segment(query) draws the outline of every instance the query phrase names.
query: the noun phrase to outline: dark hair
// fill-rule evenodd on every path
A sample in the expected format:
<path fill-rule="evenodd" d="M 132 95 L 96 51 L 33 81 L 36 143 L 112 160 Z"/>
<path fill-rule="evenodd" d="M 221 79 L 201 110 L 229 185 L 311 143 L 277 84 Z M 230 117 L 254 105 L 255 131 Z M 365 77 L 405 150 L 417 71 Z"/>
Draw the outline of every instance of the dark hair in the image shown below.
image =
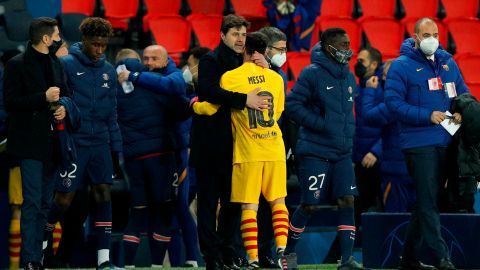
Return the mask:
<path fill-rule="evenodd" d="M 264 34 L 267 38 L 267 46 L 271 46 L 277 42 L 280 41 L 287 41 L 287 38 L 285 34 L 279 29 L 275 27 L 267 26 L 269 27 L 264 27 L 259 30 L 259 32 Z"/>
<path fill-rule="evenodd" d="M 192 56 L 196 59 L 199 59 L 204 55 L 210 52 L 210 48 L 206 47 L 194 47 L 189 51 L 189 55 L 194 55 Z"/>
<path fill-rule="evenodd" d="M 264 54 L 267 46 L 267 39 L 266 35 L 258 31 L 256 32 L 247 33 L 245 45 L 245 50 L 247 54 L 251 55 L 256 51 L 261 54 Z"/>
<path fill-rule="evenodd" d="M 414 33 L 417 34 L 419 33 L 420 29 L 419 29 L 421 25 L 428 22 L 431 23 L 436 24 L 436 22 L 432 19 L 428 17 L 426 17 L 419 19 L 415 24 L 414 29 Z"/>
<path fill-rule="evenodd" d="M 33 19 L 30 25 L 29 30 L 29 37 L 31 42 L 35 45 L 40 43 L 44 35 L 49 35 L 47 36 L 51 37 L 55 30 L 55 26 L 58 26 L 58 22 L 54 19 L 49 17 L 40 17 Z"/>
<path fill-rule="evenodd" d="M 337 36 L 339 36 L 347 34 L 345 30 L 341 28 L 329 28 L 322 32 L 320 39 L 323 48 L 324 48 L 328 45 L 332 45 L 332 44 Z"/>
<path fill-rule="evenodd" d="M 250 22 L 246 21 L 244 17 L 235 15 L 233 14 L 229 14 L 231 15 L 224 16 L 222 21 L 221 28 L 221 32 L 226 35 L 229 29 L 232 28 L 238 28 L 242 26 L 244 26 L 248 29 L 250 26 Z"/>
<path fill-rule="evenodd" d="M 112 26 L 110 22 L 102 18 L 96 17 L 88 17 L 82 21 L 79 27 L 80 32 L 81 32 L 84 37 L 106 37 L 110 38 L 113 34 L 113 30 Z"/>
<path fill-rule="evenodd" d="M 369 58 L 371 62 L 375 62 L 374 61 L 378 63 L 377 69 L 381 66 L 382 62 L 382 56 L 381 52 L 377 49 L 373 47 L 368 47 L 360 50 L 361 51 L 365 50 L 366 51 L 369 53 Z"/>

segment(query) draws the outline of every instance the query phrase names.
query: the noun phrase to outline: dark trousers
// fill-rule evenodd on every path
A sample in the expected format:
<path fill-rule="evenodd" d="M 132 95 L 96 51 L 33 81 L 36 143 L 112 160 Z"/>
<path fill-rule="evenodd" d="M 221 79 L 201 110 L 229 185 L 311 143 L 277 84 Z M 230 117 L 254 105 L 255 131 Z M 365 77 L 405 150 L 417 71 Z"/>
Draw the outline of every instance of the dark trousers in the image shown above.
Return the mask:
<path fill-rule="evenodd" d="M 381 211 L 383 208 L 382 202 L 381 185 L 381 176 L 380 167 L 378 161 L 372 168 L 366 168 L 362 166 L 361 162 L 355 163 L 355 170 L 356 183 L 358 191 L 358 195 L 355 199 L 355 223 L 357 227 L 361 225 L 361 213 L 372 211 Z"/>
<path fill-rule="evenodd" d="M 53 192 L 55 183 L 54 178 L 54 171 L 53 167 L 45 162 L 29 159 L 24 159 L 20 161 L 20 166 L 22 179 L 23 199 L 21 219 L 21 235 L 22 239 L 21 254 L 22 263 L 31 262 L 41 262 L 42 256 L 42 244 L 44 232 L 44 227 L 47 219 L 47 215 L 53 199 Z"/>
<path fill-rule="evenodd" d="M 240 204 L 235 204 L 230 202 L 231 188 L 231 167 L 222 170 L 205 168 L 197 168 L 196 172 L 198 188 L 198 206 L 197 217 L 198 225 L 198 233 L 200 249 L 207 264 L 215 260 L 224 259 L 231 259 L 237 255 L 234 248 L 235 235 L 240 229 Z M 216 214 L 219 199 L 221 206 L 218 218 L 218 227 L 216 221 Z"/>
<path fill-rule="evenodd" d="M 422 243 L 426 246 L 437 261 L 443 258 L 448 258 L 448 250 L 446 244 L 441 235 L 440 228 L 440 218 L 438 204 L 439 195 L 443 187 L 446 180 L 448 166 L 446 148 L 436 147 L 413 148 L 404 152 L 408 170 L 410 175 L 413 179 L 416 192 L 416 201 L 407 230 L 405 244 L 403 250 L 403 258 L 407 260 L 418 260 Z"/>

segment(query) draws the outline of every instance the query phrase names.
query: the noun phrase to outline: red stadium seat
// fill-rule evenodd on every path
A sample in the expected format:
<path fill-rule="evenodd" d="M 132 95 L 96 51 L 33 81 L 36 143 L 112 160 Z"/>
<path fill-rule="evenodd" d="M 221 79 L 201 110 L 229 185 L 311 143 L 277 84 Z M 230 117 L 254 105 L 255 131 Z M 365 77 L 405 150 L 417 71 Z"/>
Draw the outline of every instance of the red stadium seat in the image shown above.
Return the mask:
<path fill-rule="evenodd" d="M 169 54 L 172 53 L 181 53 L 189 51 L 191 31 L 191 26 L 187 20 L 180 16 L 162 16 L 164 17 L 157 18 L 150 20 L 150 29 L 155 40 L 157 44 L 164 46 L 167 50 Z"/>
<path fill-rule="evenodd" d="M 195 34 L 199 42 L 199 45 L 203 47 L 207 47 L 212 49 L 219 45 L 220 39 L 220 27 L 224 16 L 218 15 L 194 15 L 187 18 L 190 23 Z"/>
<path fill-rule="evenodd" d="M 361 42 L 361 28 L 359 24 L 354 20 L 350 18 L 335 18 L 333 17 L 320 19 L 322 18 L 318 17 L 315 23 L 314 32 L 312 37 L 312 41 L 311 46 L 313 47 L 317 43 L 319 39 L 319 34 L 318 36 L 319 31 L 323 31 L 329 28 L 335 27 L 339 27 L 345 29 L 349 36 L 351 45 L 351 49 L 356 53 L 359 51 Z"/>
<path fill-rule="evenodd" d="M 231 0 L 236 16 L 237 15 L 243 16 L 246 19 L 251 22 L 251 26 L 249 31 L 255 31 L 264 26 L 268 24 L 268 21 L 266 15 L 266 9 L 263 5 L 261 0 Z"/>
<path fill-rule="evenodd" d="M 62 0 L 62 13 L 80 13 L 84 14 L 88 16 L 92 16 L 94 12 L 95 4 L 95 0 Z"/>
<path fill-rule="evenodd" d="M 137 14 L 138 9 L 139 5 L 139 0 L 124 0 L 120 5 L 117 0 L 102 0 L 105 10 L 105 16 L 112 24 L 113 28 L 119 28 L 125 31 L 128 30 L 129 19 L 134 18 Z"/>
<path fill-rule="evenodd" d="M 181 9 L 182 0 L 171 0 L 167 1 L 151 0 L 144 0 L 147 10 L 147 14 L 143 18 L 143 28 L 144 32 L 149 32 L 149 20 L 165 15 L 179 15 L 180 7 Z"/>
<path fill-rule="evenodd" d="M 223 0 L 188 0 L 188 1 L 192 14 L 211 14 L 222 15 L 224 10 L 225 5 L 225 1 Z"/>
<path fill-rule="evenodd" d="M 363 12 L 363 17 L 386 17 L 393 18 L 395 14 L 396 0 L 359 0 L 359 3 Z"/>
<path fill-rule="evenodd" d="M 438 0 L 401 0 L 406 13 L 404 20 L 411 20 L 412 18 L 419 19 L 417 18 L 429 17 L 433 19 L 437 17 L 438 7 L 439 5 Z"/>
<path fill-rule="evenodd" d="M 477 17 L 477 14 L 479 6 L 479 0 L 461 0 L 463 1 L 455 0 L 442 0 L 443 5 L 445 9 L 446 15 L 446 19 L 450 20 L 454 18 L 473 18 Z"/>
<path fill-rule="evenodd" d="M 400 51 L 400 47 L 404 39 L 404 28 L 398 21 L 394 19 L 384 18 L 366 18 L 361 20 L 362 27 L 369 41 L 371 47 L 377 48 L 384 56 L 388 56 L 389 58 L 398 56 Z"/>
<path fill-rule="evenodd" d="M 444 49 L 447 49 L 448 39 L 448 30 L 446 25 L 441 21 L 437 19 L 433 18 L 436 22 L 438 28 L 439 34 L 439 40 Z M 412 38 L 414 35 L 414 27 L 417 20 L 417 18 L 411 18 L 403 21 L 404 24 L 407 32 Z"/>
<path fill-rule="evenodd" d="M 478 70 L 480 66 L 480 54 L 476 53 L 477 54 L 466 54 L 462 56 L 457 58 L 456 61 L 462 73 L 464 80 L 467 84 L 473 84 L 471 83 L 480 84 L 480 74 Z"/>
<path fill-rule="evenodd" d="M 311 63 L 310 58 L 310 53 L 308 52 L 287 52 L 288 66 L 290 69 L 294 77 L 295 82 L 297 79 L 304 67 L 308 66 Z"/>
<path fill-rule="evenodd" d="M 452 19 L 447 21 L 448 29 L 452 36 L 455 42 L 456 48 L 456 53 L 458 54 L 478 52 L 480 51 L 480 35 L 477 34 L 480 33 L 480 21 L 477 19 L 459 19 Z"/>
<path fill-rule="evenodd" d="M 321 7 L 320 16 L 323 17 L 352 17 L 354 2 L 353 0 L 323 0 Z"/>
<path fill-rule="evenodd" d="M 467 84 L 467 86 L 469 89 L 471 94 L 474 96 L 479 100 L 480 100 L 480 83 L 469 83 L 471 84 Z"/>

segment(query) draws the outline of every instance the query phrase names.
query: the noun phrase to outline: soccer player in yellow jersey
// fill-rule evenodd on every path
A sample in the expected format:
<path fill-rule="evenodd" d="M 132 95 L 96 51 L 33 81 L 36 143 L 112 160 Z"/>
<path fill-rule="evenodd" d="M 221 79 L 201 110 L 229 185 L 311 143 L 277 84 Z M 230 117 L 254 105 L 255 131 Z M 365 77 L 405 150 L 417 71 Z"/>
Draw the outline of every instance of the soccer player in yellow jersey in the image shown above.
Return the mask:
<path fill-rule="evenodd" d="M 270 102 L 270 108 L 262 112 L 247 108 L 240 110 L 232 109 L 231 113 L 234 144 L 233 153 L 233 167 L 231 201 L 242 204 L 241 228 L 242 236 L 249 260 L 249 269 L 259 269 L 257 240 L 258 228 L 256 219 L 260 193 L 262 193 L 271 206 L 272 212 L 272 219 L 277 250 L 277 254 L 281 257 L 279 263 L 283 270 L 288 268 L 283 257 L 283 251 L 286 246 L 288 230 L 288 212 L 285 205 L 286 187 L 286 158 L 284 144 L 281 131 L 277 123 L 284 108 L 284 83 L 282 77 L 272 70 L 258 66 L 251 61 L 251 57 L 256 51 L 264 55 L 266 47 L 266 38 L 264 34 L 257 32 L 247 34 L 243 65 L 233 70 L 227 72 L 221 77 L 220 84 L 223 89 L 234 92 L 247 93 L 253 89 L 257 89 L 257 95 L 264 96 L 266 100 Z M 193 104 L 195 112 L 202 114 L 213 114 L 219 109 L 218 105 L 202 102 L 197 102 Z"/>

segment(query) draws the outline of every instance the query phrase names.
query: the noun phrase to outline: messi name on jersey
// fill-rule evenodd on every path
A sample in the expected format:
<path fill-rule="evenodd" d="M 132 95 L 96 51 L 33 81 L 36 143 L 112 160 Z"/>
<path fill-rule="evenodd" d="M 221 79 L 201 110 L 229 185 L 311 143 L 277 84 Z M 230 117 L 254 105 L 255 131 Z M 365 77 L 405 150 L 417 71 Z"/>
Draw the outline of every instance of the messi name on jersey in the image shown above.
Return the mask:
<path fill-rule="evenodd" d="M 248 77 L 248 83 L 251 84 L 258 84 L 263 83 L 265 82 L 265 78 L 264 75 L 259 75 L 261 76 L 254 76 Z"/>

